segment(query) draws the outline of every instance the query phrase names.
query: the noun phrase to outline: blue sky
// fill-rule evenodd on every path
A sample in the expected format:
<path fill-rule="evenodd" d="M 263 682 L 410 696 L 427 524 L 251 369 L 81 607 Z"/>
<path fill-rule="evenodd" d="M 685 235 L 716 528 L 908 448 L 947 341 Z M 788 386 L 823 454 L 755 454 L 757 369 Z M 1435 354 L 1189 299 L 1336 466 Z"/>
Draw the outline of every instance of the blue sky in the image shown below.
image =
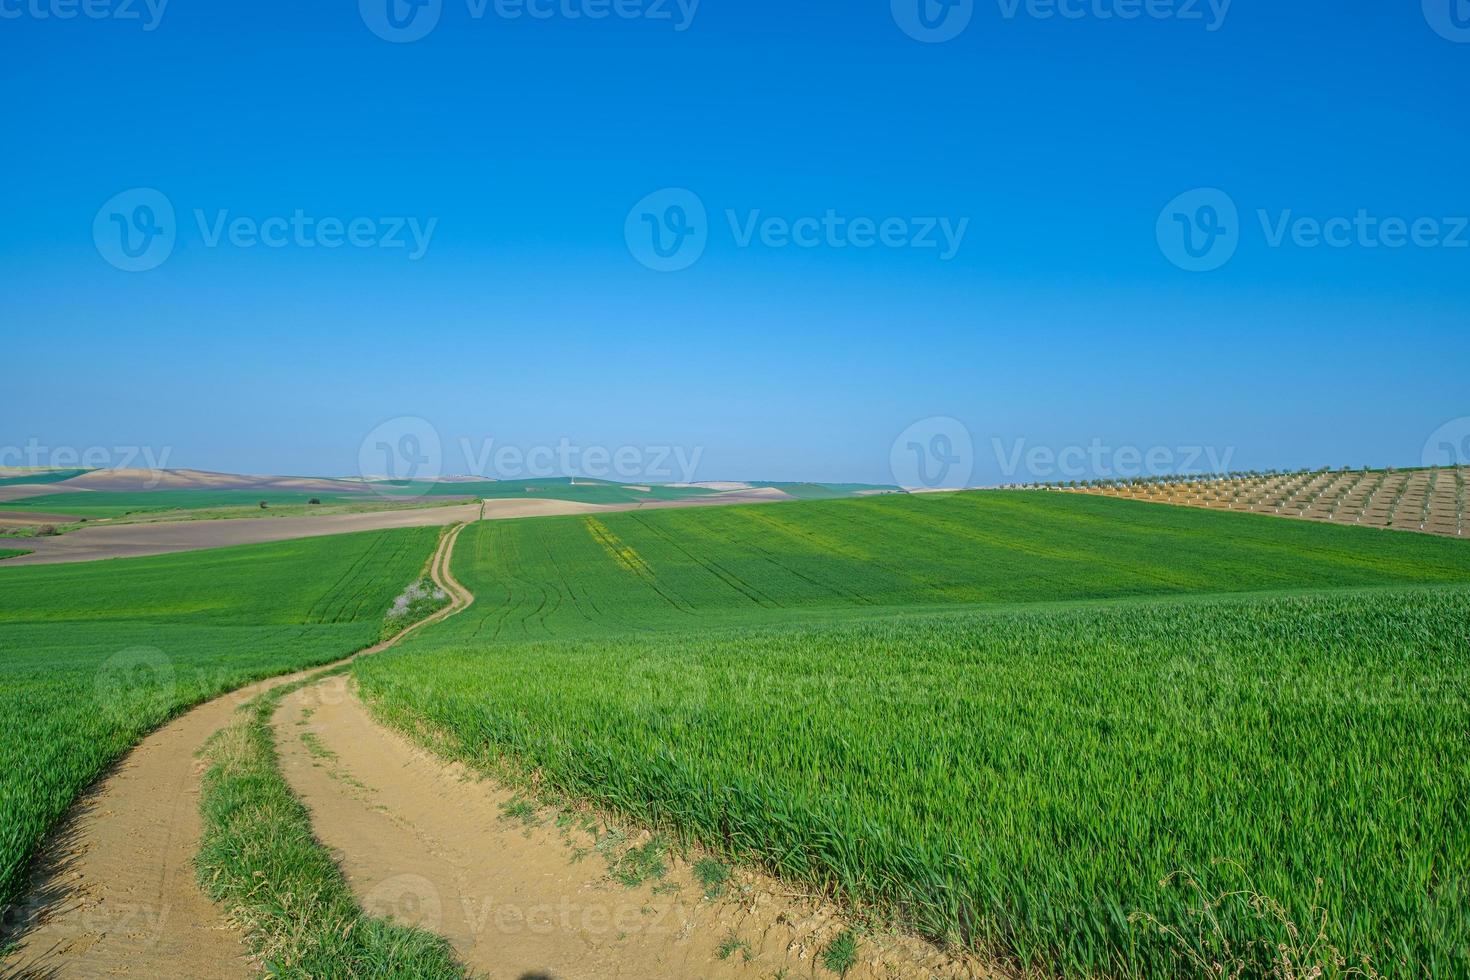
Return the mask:
<path fill-rule="evenodd" d="M 1045 465 L 1045 456 L 1100 445 L 1104 469 L 1127 473 L 1130 447 L 1176 469 L 1196 446 L 1237 467 L 1419 463 L 1433 432 L 1469 438 L 1470 322 L 1469 154 L 1470 4 L 1177 0 L 974 0 L 973 9 L 922 2 L 942 41 L 918 41 L 917 0 L 793 4 L 760 0 L 524 0 L 440 2 L 398 18 L 433 30 L 413 42 L 385 41 L 384 0 L 322 4 L 91 0 L 93 16 L 64 17 L 80 0 L 0 0 L 0 69 L 7 84 L 0 307 L 7 363 L 0 412 L 0 447 L 147 447 L 172 465 L 254 472 L 356 473 L 373 430 L 427 422 L 440 443 L 438 469 L 465 473 L 485 446 L 676 447 L 698 455 L 696 478 L 894 481 L 895 459 L 942 434 L 972 483 L 1078 475 Z M 126 272 L 116 237 L 137 215 L 137 188 L 156 189 L 174 213 L 160 263 Z M 636 229 L 672 229 L 667 188 L 686 189 L 704 212 L 685 269 L 657 272 Z M 891 245 L 818 233 L 797 246 L 769 218 L 811 229 L 826 217 L 889 226 Z M 1237 211 L 1199 272 L 1170 232 L 1202 236 L 1222 199 Z M 362 219 L 360 241 L 327 248 L 317 230 L 260 244 L 299 212 L 312 228 Z M 1385 245 L 1383 219 L 1401 219 L 1419 241 Z M 1336 223 L 1334 246 L 1317 242 L 1305 220 Z"/>

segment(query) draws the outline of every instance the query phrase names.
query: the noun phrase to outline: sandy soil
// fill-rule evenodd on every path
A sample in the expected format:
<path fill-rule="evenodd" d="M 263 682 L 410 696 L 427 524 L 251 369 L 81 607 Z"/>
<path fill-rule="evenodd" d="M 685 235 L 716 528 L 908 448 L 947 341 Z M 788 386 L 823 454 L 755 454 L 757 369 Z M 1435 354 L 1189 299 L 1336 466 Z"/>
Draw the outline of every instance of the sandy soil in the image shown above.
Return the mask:
<path fill-rule="evenodd" d="M 228 724 L 235 709 L 263 690 L 310 675 L 305 671 L 256 683 L 196 707 L 144 739 L 105 774 L 72 809 L 63 825 L 49 838 L 32 873 L 27 898 L 16 912 L 14 944 L 0 963 L 0 975 L 8 977 L 147 977 L 234 978 L 254 975 L 243 940 L 197 886 L 192 865 L 203 832 L 198 800 L 203 767 L 196 754 L 211 734 Z M 363 657 L 390 647 L 405 636 L 464 608 L 473 598 L 445 572 L 459 528 L 445 535 L 430 570 L 452 597 L 451 605 L 391 640 L 354 655 Z"/>
<path fill-rule="evenodd" d="M 762 876 L 740 872 L 716 899 L 708 899 L 684 860 L 671 860 L 668 874 L 630 888 L 610 876 L 610 861 L 581 822 L 546 813 L 530 819 L 505 813 L 519 796 L 435 756 L 376 724 L 339 675 L 288 696 L 275 720 L 283 770 L 294 791 L 311 810 L 314 832 L 333 852 L 359 900 L 369 911 L 423 926 L 448 938 L 466 965 L 492 977 L 542 977 L 559 979 L 768 977 L 785 967 L 791 976 L 810 976 L 815 958 L 847 924 L 832 906 L 798 895 Z M 978 965 L 961 963 L 918 941 L 891 937 L 864 939 L 861 962 L 848 976 L 854 980 L 986 976 Z M 747 945 L 721 958 L 721 944 L 731 937 Z"/>
<path fill-rule="evenodd" d="M 52 513 L 40 513 L 29 511 L 10 511 L 0 510 L 0 527 L 11 526 L 25 526 L 69 523 L 77 520 L 76 516 Z"/>
<path fill-rule="evenodd" d="M 201 833 L 198 801 L 200 766 L 193 756 L 209 735 L 227 723 L 237 701 L 234 695 L 205 704 L 155 732 L 117 764 L 73 808 L 65 823 L 46 845 L 26 899 L 16 912 L 20 931 L 16 946 L 0 964 L 0 973 L 22 977 L 96 977 L 122 975 L 222 978 L 249 975 L 245 946 L 195 884 L 192 863 Z M 237 697 L 250 696 L 259 686 L 242 690 Z"/>

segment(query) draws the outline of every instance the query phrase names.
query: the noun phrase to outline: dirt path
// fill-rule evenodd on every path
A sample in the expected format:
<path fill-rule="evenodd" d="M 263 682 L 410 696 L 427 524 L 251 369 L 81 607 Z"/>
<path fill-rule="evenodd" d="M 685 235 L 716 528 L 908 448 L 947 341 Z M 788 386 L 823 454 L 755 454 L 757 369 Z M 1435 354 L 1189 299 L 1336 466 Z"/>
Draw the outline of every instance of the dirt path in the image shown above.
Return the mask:
<path fill-rule="evenodd" d="M 635 867 L 618 859 L 647 839 L 600 838 L 585 825 L 590 815 L 531 814 L 517 794 L 438 758 L 376 723 L 340 675 L 288 695 L 274 720 L 283 771 L 294 792 L 311 809 L 314 832 L 331 850 L 366 910 L 422 926 L 446 937 L 469 968 L 490 977 L 577 980 L 697 978 L 835 977 L 816 968 L 816 958 L 844 926 L 832 907 L 795 895 L 769 879 L 741 872 L 710 899 L 687 863 L 662 854 L 667 871 L 631 886 L 617 877 Z M 864 938 L 851 980 L 987 976 L 978 966 L 961 964 L 914 940 Z"/>
<path fill-rule="evenodd" d="M 657 874 L 627 857 L 648 843 L 648 836 L 620 840 L 590 814 L 535 812 L 518 794 L 435 756 L 375 722 L 352 692 L 349 677 L 337 675 L 288 695 L 273 720 L 283 775 L 311 812 L 315 835 L 332 850 L 360 903 L 372 914 L 391 916 L 444 935 L 476 975 L 537 980 L 798 977 L 833 976 L 816 968 L 817 957 L 847 925 L 832 906 L 797 894 L 765 876 L 739 871 L 711 893 L 687 862 L 661 852 Z M 913 938 L 865 938 L 851 980 L 974 978 L 994 975 L 977 963 L 958 961 Z M 446 567 L 441 582 L 463 592 Z"/>
<path fill-rule="evenodd" d="M 0 977 L 185 977 L 203 980 L 253 976 L 254 971 L 241 938 L 196 885 L 192 863 L 203 831 L 198 805 L 202 765 L 195 755 L 208 737 L 228 723 L 236 707 L 269 688 L 309 676 L 318 668 L 256 683 L 196 707 L 145 738 L 83 796 L 44 847 L 25 899 L 16 912 L 15 944 L 0 963 Z M 446 533 L 431 561 L 431 574 L 450 595 L 452 604 L 396 637 L 339 662 L 385 650 L 407 634 L 465 608 L 474 598 L 447 573 L 450 555 L 463 524 Z"/>
<path fill-rule="evenodd" d="M 531 809 L 513 793 L 428 753 L 375 723 L 339 675 L 288 695 L 274 720 L 283 774 L 312 813 L 315 834 L 332 850 L 364 908 L 440 932 L 476 973 L 535 980 L 832 976 L 816 960 L 847 924 L 831 905 L 797 894 L 764 876 L 738 871 L 711 893 L 686 863 L 666 853 L 644 852 L 652 861 L 636 860 L 649 839 L 620 837 L 586 814 L 549 814 Z M 47 847 L 34 875 L 15 945 L 0 966 L 0 975 L 22 977 L 150 977 L 237 978 L 257 973 L 241 938 L 195 883 L 192 861 L 201 837 L 198 797 L 202 765 L 195 756 L 208 736 L 228 723 L 235 708 L 265 689 L 312 675 L 305 671 L 257 683 L 192 710 L 138 744 L 77 806 Z M 912 938 L 866 936 L 850 979 L 989 977 L 979 964 L 955 960 Z M 447 532 L 431 562 L 431 575 L 452 598 L 449 606 L 395 638 L 356 655 L 387 649 L 409 633 L 466 609 L 475 599 L 454 577 L 449 564 L 462 525 Z"/>

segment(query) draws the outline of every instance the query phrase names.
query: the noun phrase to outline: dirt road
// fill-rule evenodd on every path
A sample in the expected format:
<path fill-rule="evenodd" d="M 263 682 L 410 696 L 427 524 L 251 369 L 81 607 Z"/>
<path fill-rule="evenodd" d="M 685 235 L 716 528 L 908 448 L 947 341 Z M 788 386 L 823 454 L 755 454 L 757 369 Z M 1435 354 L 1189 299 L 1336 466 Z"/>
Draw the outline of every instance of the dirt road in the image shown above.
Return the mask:
<path fill-rule="evenodd" d="M 228 723 L 235 709 L 263 690 L 311 675 L 312 670 L 256 683 L 192 709 L 141 741 L 74 805 L 65 822 L 43 848 L 25 900 L 17 912 L 15 944 L 0 963 L 0 976 L 64 978 L 117 976 L 215 978 L 247 977 L 254 974 L 242 939 L 196 885 L 193 863 L 203 829 L 198 806 L 202 766 L 195 756 L 208 737 Z M 467 607 L 474 598 L 445 572 L 461 526 L 446 533 L 431 562 L 431 573 L 451 597 L 451 605 L 396 637 L 339 662 L 385 650 L 408 634 Z"/>
<path fill-rule="evenodd" d="M 427 752 L 377 724 L 340 675 L 288 695 L 274 720 L 282 769 L 294 793 L 310 808 L 314 832 L 333 852 L 360 903 L 371 913 L 393 916 L 443 935 L 476 975 L 577 980 L 669 978 L 675 980 L 827 975 L 813 969 L 819 955 L 847 924 L 833 906 L 795 894 L 769 878 L 741 871 L 710 896 L 687 862 L 665 852 L 658 857 L 664 869 L 630 885 L 627 853 L 646 844 L 647 836 L 619 837 L 589 830 L 590 815 L 533 813 L 519 795 Z M 849 976 L 853 980 L 977 977 L 989 974 L 910 939 L 867 936 Z"/>
<path fill-rule="evenodd" d="M 286 697 L 274 721 L 283 775 L 311 811 L 314 833 L 330 848 L 364 909 L 439 932 L 476 974 L 570 980 L 816 976 L 821 952 L 849 925 L 837 908 L 754 872 L 738 871 L 714 887 L 698 880 L 689 862 L 665 850 L 649 850 L 647 834 L 621 834 L 587 812 L 552 814 L 536 810 L 510 790 L 448 763 L 377 724 L 352 692 L 347 676 L 333 676 Z M 192 864 L 203 831 L 197 805 L 202 771 L 196 755 L 208 736 L 228 723 L 234 709 L 262 691 L 313 674 L 307 671 L 258 683 L 194 709 L 143 741 L 88 793 L 44 850 L 22 913 L 26 924 L 0 968 L 3 976 L 86 977 L 119 976 L 233 978 L 258 973 L 239 935 L 197 887 Z M 851 980 L 970 979 L 994 975 L 975 961 L 948 956 L 913 938 L 874 933 L 863 938 Z M 447 532 L 431 563 L 431 576 L 451 597 L 450 605 L 408 631 L 420 629 L 469 607 L 476 599 L 454 577 L 449 563 L 462 525 Z M 356 655 L 368 655 L 395 645 L 405 634 Z"/>

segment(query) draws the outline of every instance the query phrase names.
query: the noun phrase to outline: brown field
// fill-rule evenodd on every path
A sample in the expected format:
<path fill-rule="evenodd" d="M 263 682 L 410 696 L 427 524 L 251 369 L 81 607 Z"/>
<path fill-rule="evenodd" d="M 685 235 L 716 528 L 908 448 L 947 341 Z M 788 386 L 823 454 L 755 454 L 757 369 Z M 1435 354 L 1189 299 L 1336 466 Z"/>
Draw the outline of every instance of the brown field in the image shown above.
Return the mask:
<path fill-rule="evenodd" d="M 80 492 L 79 488 L 67 486 L 64 482 L 55 484 L 20 484 L 0 486 L 0 503 L 4 503 L 42 495 L 75 492 Z"/>
<path fill-rule="evenodd" d="M 92 471 L 54 485 L 63 492 L 68 489 L 119 491 L 198 489 L 221 490 L 239 489 L 339 493 L 367 492 L 369 488 L 360 481 L 319 478 L 238 475 L 193 470 L 101 469 Z"/>
<path fill-rule="evenodd" d="M 1238 511 L 1465 538 L 1466 496 L 1470 467 L 1440 469 L 1307 471 L 1288 473 L 1097 482 L 1075 486 L 1051 486 L 1046 489 L 1116 497 L 1185 506 Z"/>
<path fill-rule="evenodd" d="M 543 498 L 499 499 L 425 507 L 404 507 L 371 511 L 300 516 L 205 519 L 159 519 L 128 523 L 93 523 L 62 535 L 17 539 L 30 554 L 6 560 L 8 565 L 49 564 L 143 556 L 402 527 L 443 526 L 479 519 L 495 519 L 772 502 L 793 499 L 783 492 L 768 487 L 673 500 L 615 504 L 599 504 Z"/>

